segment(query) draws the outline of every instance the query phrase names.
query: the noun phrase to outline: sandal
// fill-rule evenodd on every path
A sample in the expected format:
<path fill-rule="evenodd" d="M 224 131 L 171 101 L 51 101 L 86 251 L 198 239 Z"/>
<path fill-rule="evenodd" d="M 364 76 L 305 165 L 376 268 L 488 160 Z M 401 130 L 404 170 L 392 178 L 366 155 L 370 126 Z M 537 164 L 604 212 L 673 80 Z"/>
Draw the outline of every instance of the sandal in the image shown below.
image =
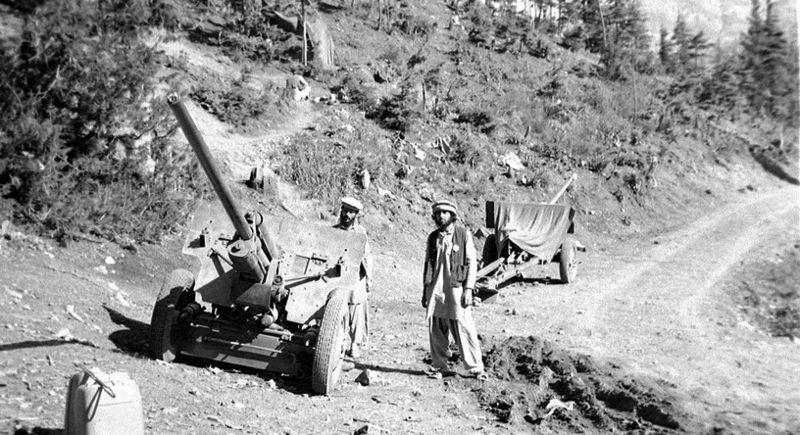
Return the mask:
<path fill-rule="evenodd" d="M 346 361 L 342 361 L 341 368 L 341 370 L 347 372 L 355 369 L 355 364 L 354 362 L 345 360 Z"/>
<path fill-rule="evenodd" d="M 456 373 L 448 369 L 438 369 L 432 367 L 426 370 L 426 374 L 429 378 L 434 379 L 442 379 L 443 377 L 447 377 L 454 376 Z"/>
<path fill-rule="evenodd" d="M 433 368 L 426 370 L 426 376 L 431 379 L 442 379 L 443 377 L 442 371 L 437 369 L 431 369 Z"/>
<path fill-rule="evenodd" d="M 468 376 L 466 377 L 473 378 L 480 381 L 484 381 L 488 380 L 488 374 L 484 371 L 481 371 L 477 372 L 469 372 Z"/>

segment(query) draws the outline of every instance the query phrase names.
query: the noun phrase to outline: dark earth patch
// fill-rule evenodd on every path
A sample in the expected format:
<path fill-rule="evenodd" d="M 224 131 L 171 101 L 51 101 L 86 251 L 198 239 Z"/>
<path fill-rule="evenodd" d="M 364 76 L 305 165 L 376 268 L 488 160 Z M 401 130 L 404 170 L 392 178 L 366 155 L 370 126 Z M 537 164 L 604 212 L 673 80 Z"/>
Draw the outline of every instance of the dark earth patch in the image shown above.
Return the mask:
<path fill-rule="evenodd" d="M 800 239 L 792 244 L 773 250 L 755 261 L 749 263 L 739 270 L 737 279 L 735 279 L 733 296 L 739 303 L 740 309 L 771 335 L 778 337 L 787 337 L 794 340 L 800 339 Z"/>
<path fill-rule="evenodd" d="M 494 414 L 501 422 L 553 430 L 574 432 L 619 431 L 649 433 L 671 433 L 687 430 L 689 424 L 685 412 L 677 405 L 678 401 L 668 389 L 670 385 L 662 385 L 657 381 L 631 377 L 613 364 L 599 362 L 584 354 L 568 352 L 547 341 L 532 337 L 513 337 L 500 341 L 487 341 L 485 360 L 490 379 L 483 383 L 476 391 L 482 406 Z"/>

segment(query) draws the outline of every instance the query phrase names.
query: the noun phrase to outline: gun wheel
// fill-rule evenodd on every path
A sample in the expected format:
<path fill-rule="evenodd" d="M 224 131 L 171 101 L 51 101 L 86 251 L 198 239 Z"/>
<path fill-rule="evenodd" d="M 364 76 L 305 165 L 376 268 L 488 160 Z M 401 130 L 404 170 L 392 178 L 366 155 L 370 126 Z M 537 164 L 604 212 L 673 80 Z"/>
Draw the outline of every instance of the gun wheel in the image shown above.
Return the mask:
<path fill-rule="evenodd" d="M 559 267 L 561 282 L 567 284 L 574 282 L 576 278 L 577 270 L 577 266 L 576 255 L 577 251 L 575 243 L 572 239 L 565 239 L 561 247 L 561 251 L 559 257 Z"/>
<path fill-rule="evenodd" d="M 334 289 L 331 294 L 326 305 L 316 344 L 312 372 L 312 389 L 317 393 L 326 395 L 331 393 L 335 388 L 342 370 L 342 363 L 346 347 L 346 338 L 349 325 L 348 307 L 349 293 L 343 289 Z"/>
<path fill-rule="evenodd" d="M 491 234 L 487 236 L 483 246 L 482 253 L 482 262 L 484 266 L 489 264 L 499 258 L 497 250 L 496 234 Z"/>
<path fill-rule="evenodd" d="M 194 300 L 194 278 L 191 272 L 182 269 L 172 270 L 162 286 L 153 309 L 150 325 L 150 350 L 153 357 L 168 362 L 172 362 L 180 352 L 180 344 L 185 333 L 186 325 L 182 325 L 179 321 L 180 310 Z"/>

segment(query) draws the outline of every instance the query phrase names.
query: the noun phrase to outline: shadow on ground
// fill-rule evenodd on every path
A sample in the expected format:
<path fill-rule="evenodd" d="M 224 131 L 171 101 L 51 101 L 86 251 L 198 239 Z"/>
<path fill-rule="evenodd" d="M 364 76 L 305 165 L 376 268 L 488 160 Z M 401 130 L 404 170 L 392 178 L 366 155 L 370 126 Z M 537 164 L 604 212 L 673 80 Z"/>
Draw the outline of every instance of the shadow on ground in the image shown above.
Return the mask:
<path fill-rule="evenodd" d="M 43 340 L 39 341 L 31 340 L 14 343 L 0 344 L 0 352 L 10 351 L 22 349 L 41 347 L 49 347 L 70 344 L 79 344 L 91 347 L 98 347 L 88 341 L 74 340 L 48 339 L 50 340 Z"/>
<path fill-rule="evenodd" d="M 761 165 L 764 170 L 782 180 L 795 185 L 800 185 L 797 175 L 790 172 L 786 165 L 779 163 L 778 159 L 770 155 L 770 151 L 767 149 L 759 147 L 750 147 L 749 151 L 756 161 Z"/>
<path fill-rule="evenodd" d="M 515 277 L 498 285 L 496 290 L 492 290 L 483 288 L 478 288 L 477 294 L 476 296 L 484 303 L 492 303 L 496 302 L 498 296 L 502 291 L 504 289 L 519 284 L 544 285 L 560 285 L 562 284 L 560 280 L 547 277 L 526 278 L 520 277 Z"/>
<path fill-rule="evenodd" d="M 104 305 L 104 307 L 113 323 L 127 328 L 112 332 L 108 337 L 120 351 L 134 356 L 150 358 L 149 346 L 150 336 L 150 325 L 128 317 L 122 313 Z M 265 381 L 274 380 L 275 387 L 296 394 L 313 394 L 308 377 L 301 376 L 295 377 L 266 372 L 235 365 L 222 363 L 217 363 L 207 360 L 180 355 L 175 362 L 199 368 L 216 367 L 229 372 L 247 374 L 257 376 Z"/>
<path fill-rule="evenodd" d="M 150 357 L 149 348 L 150 326 L 146 323 L 130 318 L 104 304 L 104 307 L 113 323 L 128 328 L 112 332 L 109 336 L 110 341 L 120 350 L 126 353 L 138 356 Z"/>
<path fill-rule="evenodd" d="M 409 375 L 424 376 L 427 374 L 424 371 L 420 370 L 384 366 L 372 364 L 363 363 L 355 362 L 355 368 L 359 370 L 363 370 L 367 369 L 373 371 L 385 373 L 397 373 Z"/>
<path fill-rule="evenodd" d="M 14 435 L 61 435 L 66 432 L 62 429 L 56 429 L 37 427 L 32 428 L 23 428 L 17 429 L 14 433 Z"/>

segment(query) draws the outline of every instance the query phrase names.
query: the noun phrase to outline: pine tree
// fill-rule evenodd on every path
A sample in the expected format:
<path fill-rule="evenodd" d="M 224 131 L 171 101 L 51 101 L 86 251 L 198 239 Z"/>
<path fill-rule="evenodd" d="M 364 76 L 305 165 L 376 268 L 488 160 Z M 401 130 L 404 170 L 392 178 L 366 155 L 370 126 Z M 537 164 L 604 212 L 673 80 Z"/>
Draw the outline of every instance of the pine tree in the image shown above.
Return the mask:
<path fill-rule="evenodd" d="M 558 25 L 560 29 L 561 41 L 561 45 L 572 50 L 586 48 L 586 26 L 582 20 L 582 16 L 583 0 L 560 0 L 559 7 L 561 11 L 558 20 Z"/>
<path fill-rule="evenodd" d="M 716 48 L 716 54 L 714 58 L 714 65 L 710 73 L 705 76 L 699 92 L 697 96 L 697 100 L 708 109 L 713 109 L 720 110 L 729 115 L 734 119 L 740 115 L 740 108 L 744 106 L 741 95 L 739 91 L 738 59 L 733 55 L 725 55 L 718 41 Z"/>
<path fill-rule="evenodd" d="M 557 6 L 556 0 L 534 0 L 537 7 L 537 14 L 534 18 L 535 27 L 538 29 L 542 29 L 548 33 L 552 33 L 557 27 L 557 23 L 552 20 L 557 19 L 552 13 L 553 8 Z M 516 6 L 516 2 L 509 2 L 509 9 L 515 10 Z"/>
<path fill-rule="evenodd" d="M 700 62 L 705 55 L 706 50 L 710 46 L 707 41 L 702 31 L 700 31 L 693 36 L 688 40 L 686 48 L 687 62 L 686 66 L 689 72 L 694 73 L 700 71 L 702 66 Z"/>
<path fill-rule="evenodd" d="M 601 53 L 601 59 L 605 65 L 607 74 L 614 79 L 623 76 L 623 69 L 631 69 L 641 72 L 650 71 L 652 60 L 649 35 L 646 29 L 646 22 L 637 0 L 613 0 L 609 9 L 607 24 L 608 42 L 606 47 Z"/>
<path fill-rule="evenodd" d="M 667 29 L 663 27 L 660 28 L 659 43 L 659 51 L 658 53 L 663 72 L 671 72 L 674 68 L 674 44 L 670 38 Z"/>
<path fill-rule="evenodd" d="M 788 44 L 779 25 L 775 12 L 773 0 L 767 0 L 766 7 L 766 15 L 763 26 L 763 40 L 764 44 L 762 56 L 763 80 L 762 85 L 768 88 L 766 105 L 770 114 L 780 119 L 784 119 L 789 115 L 787 98 L 794 98 L 787 93 L 792 79 L 788 62 Z"/>
<path fill-rule="evenodd" d="M 685 21 L 685 17 L 681 14 L 678 15 L 673 31 L 672 42 L 674 49 L 672 68 L 669 72 L 680 75 L 685 72 L 687 66 L 689 61 L 689 56 L 688 47 L 690 38 L 689 37 L 689 31 Z"/>
<path fill-rule="evenodd" d="M 759 0 L 752 0 L 748 29 L 741 39 L 742 50 L 739 61 L 740 89 L 747 99 L 750 107 L 756 114 L 769 115 L 780 120 L 787 121 L 792 125 L 796 125 L 798 108 L 797 97 L 797 76 L 796 59 L 791 56 L 792 51 L 779 26 L 774 0 L 766 0 L 766 13 L 761 15 L 761 5 Z"/>
<path fill-rule="evenodd" d="M 798 46 L 795 40 L 795 43 L 789 43 L 789 49 L 787 53 L 787 63 L 789 70 L 789 85 L 787 90 L 788 110 L 788 115 L 787 124 L 795 128 L 800 127 L 800 64 L 800 53 L 798 53 Z"/>
<path fill-rule="evenodd" d="M 747 97 L 752 107 L 757 111 L 761 111 L 764 105 L 765 98 L 760 87 L 762 82 L 761 71 L 763 48 L 763 21 L 761 16 L 759 0 L 751 0 L 751 10 L 747 32 L 743 36 L 741 41 L 742 49 L 740 61 L 740 65 L 741 87 L 742 91 Z"/>
<path fill-rule="evenodd" d="M 591 52 L 598 53 L 602 51 L 606 45 L 606 31 L 602 8 L 599 0 L 579 0 L 579 4 L 577 5 L 578 15 L 583 26 L 584 42 L 585 48 Z"/>

